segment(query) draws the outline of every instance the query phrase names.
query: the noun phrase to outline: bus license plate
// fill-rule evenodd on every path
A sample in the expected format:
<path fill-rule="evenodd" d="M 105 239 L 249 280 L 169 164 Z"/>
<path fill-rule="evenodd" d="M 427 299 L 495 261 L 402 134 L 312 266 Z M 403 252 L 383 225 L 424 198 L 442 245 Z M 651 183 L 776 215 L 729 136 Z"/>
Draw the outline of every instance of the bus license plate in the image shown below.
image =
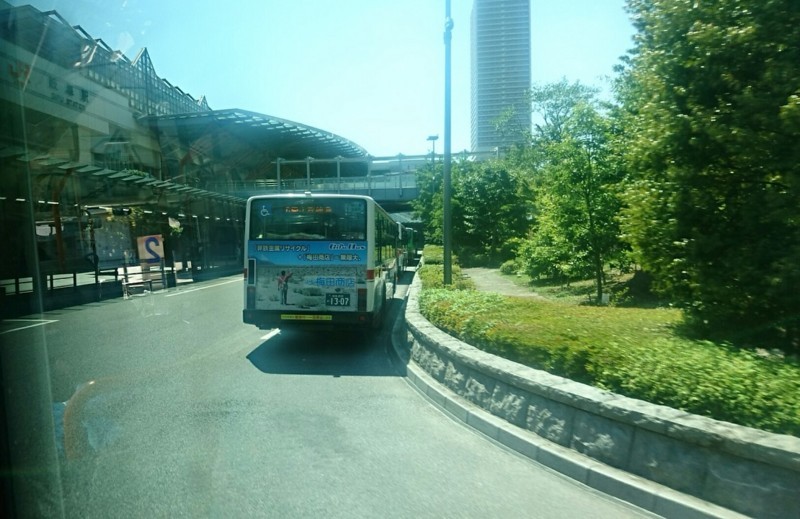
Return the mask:
<path fill-rule="evenodd" d="M 342 307 L 346 307 L 350 306 L 350 294 L 327 293 L 325 301 L 326 306 Z"/>

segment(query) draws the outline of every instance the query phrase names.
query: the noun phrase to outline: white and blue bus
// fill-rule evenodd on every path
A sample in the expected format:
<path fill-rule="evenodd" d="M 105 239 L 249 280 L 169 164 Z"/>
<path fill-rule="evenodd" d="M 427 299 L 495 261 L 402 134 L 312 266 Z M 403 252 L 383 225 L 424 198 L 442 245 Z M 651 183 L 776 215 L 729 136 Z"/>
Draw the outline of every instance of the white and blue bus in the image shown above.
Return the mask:
<path fill-rule="evenodd" d="M 251 197 L 247 203 L 245 239 L 245 280 L 243 321 L 263 329 L 324 325 L 329 326 L 379 328 L 400 274 L 398 255 L 399 240 L 397 223 L 369 196 L 306 193 L 299 194 L 265 195 Z"/>

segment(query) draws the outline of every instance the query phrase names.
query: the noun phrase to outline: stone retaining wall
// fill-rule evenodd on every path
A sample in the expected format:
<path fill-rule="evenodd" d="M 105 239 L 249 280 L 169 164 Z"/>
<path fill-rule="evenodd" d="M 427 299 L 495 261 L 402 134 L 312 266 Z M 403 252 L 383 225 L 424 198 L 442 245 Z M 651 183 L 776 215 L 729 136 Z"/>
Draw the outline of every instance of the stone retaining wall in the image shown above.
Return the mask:
<path fill-rule="evenodd" d="M 420 315 L 418 305 L 419 277 L 414 277 L 405 312 L 407 346 L 412 360 L 437 381 L 465 399 L 510 423 L 563 447 L 576 451 L 610 466 L 743 514 L 772 519 L 800 518 L 800 438 L 774 434 L 711 419 L 621 396 L 524 366 L 481 351 L 442 332 Z"/>

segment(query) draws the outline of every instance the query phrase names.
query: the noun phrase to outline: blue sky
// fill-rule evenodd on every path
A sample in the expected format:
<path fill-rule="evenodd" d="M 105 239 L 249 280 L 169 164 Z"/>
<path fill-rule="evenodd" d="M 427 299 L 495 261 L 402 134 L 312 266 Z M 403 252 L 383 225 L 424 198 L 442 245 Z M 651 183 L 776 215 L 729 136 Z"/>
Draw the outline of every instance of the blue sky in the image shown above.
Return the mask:
<path fill-rule="evenodd" d="M 56 9 L 71 25 L 81 25 L 87 32 L 133 59 L 142 47 L 147 47 L 158 74 L 196 98 L 205 95 L 212 109 L 239 108 L 295 121 L 329 131 L 356 142 L 374 156 L 429 153 L 428 135 L 440 134 L 436 152 L 442 152 L 444 113 L 444 0 L 242 0 L 185 2 L 177 0 L 11 0 L 14 5 L 30 3 L 41 10 Z M 633 28 L 624 9 L 624 0 L 532 0 L 532 73 L 534 84 L 543 84 L 565 79 L 603 87 L 619 59 L 632 45 Z M 470 148 L 470 62 L 469 31 L 472 0 L 452 0 L 453 36 L 452 59 L 452 151 L 456 152 Z"/>

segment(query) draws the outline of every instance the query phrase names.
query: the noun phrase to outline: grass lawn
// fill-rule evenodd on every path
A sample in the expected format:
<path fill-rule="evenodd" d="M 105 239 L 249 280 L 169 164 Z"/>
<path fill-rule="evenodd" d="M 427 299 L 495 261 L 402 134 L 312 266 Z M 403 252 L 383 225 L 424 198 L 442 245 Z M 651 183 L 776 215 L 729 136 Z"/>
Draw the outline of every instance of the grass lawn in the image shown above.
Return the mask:
<path fill-rule="evenodd" d="M 426 264 L 420 272 L 423 286 L 419 304 L 423 315 L 440 328 L 474 346 L 517 362 L 632 397 L 710 417 L 774 432 L 800 436 L 800 366 L 796 360 L 763 351 L 741 350 L 730 345 L 690 339 L 680 335 L 681 313 L 679 309 L 654 307 L 651 300 L 646 308 L 627 306 L 594 306 L 586 304 L 592 292 L 591 282 L 573 283 L 569 286 L 534 284 L 533 290 L 547 299 L 511 297 L 475 291 L 466 282 L 457 288 L 441 288 L 441 266 Z M 618 299 L 627 305 L 633 302 L 623 294 Z M 513 276 L 518 283 L 527 284 L 528 280 Z"/>

